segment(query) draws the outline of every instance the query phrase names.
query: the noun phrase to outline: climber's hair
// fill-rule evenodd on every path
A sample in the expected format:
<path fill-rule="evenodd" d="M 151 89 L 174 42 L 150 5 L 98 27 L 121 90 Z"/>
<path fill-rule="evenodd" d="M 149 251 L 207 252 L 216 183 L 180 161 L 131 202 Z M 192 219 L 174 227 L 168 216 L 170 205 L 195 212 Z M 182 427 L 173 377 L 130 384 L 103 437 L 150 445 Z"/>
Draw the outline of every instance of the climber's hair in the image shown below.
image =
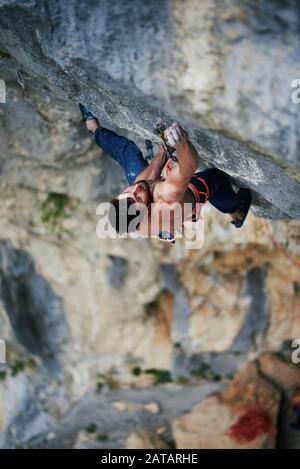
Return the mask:
<path fill-rule="evenodd" d="M 128 233 L 131 231 L 135 231 L 129 225 L 135 218 L 139 216 L 141 212 L 138 209 L 135 214 L 129 214 L 128 212 L 131 205 L 135 203 L 134 199 L 127 198 L 123 199 L 114 198 L 110 202 L 111 205 L 108 214 L 108 219 L 111 226 L 115 229 L 117 233 L 121 234 Z"/>

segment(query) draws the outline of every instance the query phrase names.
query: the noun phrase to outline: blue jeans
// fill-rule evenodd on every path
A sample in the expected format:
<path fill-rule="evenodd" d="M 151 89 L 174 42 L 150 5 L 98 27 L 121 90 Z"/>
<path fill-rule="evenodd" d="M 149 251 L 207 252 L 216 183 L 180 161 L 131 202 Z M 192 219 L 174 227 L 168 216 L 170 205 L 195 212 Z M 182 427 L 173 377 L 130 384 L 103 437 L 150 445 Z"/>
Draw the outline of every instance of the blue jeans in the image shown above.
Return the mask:
<path fill-rule="evenodd" d="M 229 179 L 225 173 L 217 168 L 210 168 L 200 172 L 198 172 L 195 174 L 205 180 L 209 188 L 210 194 L 208 201 L 216 208 L 220 211 L 224 213 L 233 213 L 237 211 L 240 207 L 241 201 L 240 195 L 234 191 L 232 187 Z M 194 184 L 199 191 L 206 191 L 202 182 L 192 177 L 191 180 L 192 184 Z"/>
<path fill-rule="evenodd" d="M 113 131 L 99 126 L 95 133 L 95 139 L 98 146 L 103 149 L 104 152 L 120 164 L 124 171 L 128 181 L 129 185 L 132 185 L 139 173 L 148 166 L 147 161 L 143 158 L 143 154 L 136 144 L 127 138 L 118 135 Z"/>
<path fill-rule="evenodd" d="M 144 158 L 141 151 L 135 143 L 124 137 L 118 135 L 113 131 L 99 126 L 95 133 L 95 139 L 98 146 L 108 155 L 120 164 L 124 171 L 128 181 L 131 186 L 139 173 L 149 165 Z M 235 193 L 226 174 L 217 168 L 210 168 L 195 174 L 207 181 L 210 192 L 209 202 L 219 210 L 224 213 L 233 213 L 239 209 L 241 201 L 239 195 Z M 205 191 L 204 185 L 198 180 L 192 177 L 191 182 L 201 191 Z"/>

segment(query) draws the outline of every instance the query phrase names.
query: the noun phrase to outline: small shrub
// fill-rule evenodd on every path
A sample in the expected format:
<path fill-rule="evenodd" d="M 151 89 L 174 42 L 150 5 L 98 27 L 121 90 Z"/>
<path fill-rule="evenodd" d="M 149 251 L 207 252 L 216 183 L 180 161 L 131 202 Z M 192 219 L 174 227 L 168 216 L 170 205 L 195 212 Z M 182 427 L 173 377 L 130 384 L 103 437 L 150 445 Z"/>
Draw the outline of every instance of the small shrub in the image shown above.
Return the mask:
<path fill-rule="evenodd" d="M 170 373 L 168 370 L 148 369 L 144 371 L 146 372 L 145 373 L 154 375 L 155 381 L 155 385 L 163 384 L 172 382 L 173 381 Z"/>
<path fill-rule="evenodd" d="M 10 58 L 10 55 L 9 54 L 5 52 L 0 50 L 0 59 L 9 58 Z"/>
<path fill-rule="evenodd" d="M 44 201 L 41 206 L 41 218 L 42 222 L 46 225 L 51 232 L 55 234 L 60 238 L 65 234 L 70 234 L 68 230 L 63 227 L 63 221 L 71 215 L 71 201 L 68 195 L 60 193 L 50 192 L 47 197 Z"/>
<path fill-rule="evenodd" d="M 197 378 L 202 379 L 208 381 L 216 381 L 214 382 L 220 381 L 221 377 L 218 373 L 213 372 L 210 368 L 209 364 L 205 363 L 202 363 L 199 368 L 193 371 L 192 370 L 192 375 Z"/>
<path fill-rule="evenodd" d="M 108 374 L 98 374 L 98 380 L 96 384 L 96 392 L 100 392 L 105 385 L 111 390 L 116 390 L 120 388 L 120 385 L 117 379 L 114 377 L 113 372 L 109 372 Z"/>
<path fill-rule="evenodd" d="M 188 378 L 184 376 L 180 376 L 176 379 L 176 383 L 179 384 L 188 384 L 190 382 L 189 378 Z"/>
<path fill-rule="evenodd" d="M 9 364 L 9 367 L 11 372 L 11 376 L 13 377 L 17 376 L 20 372 L 25 371 L 25 369 L 33 369 L 37 366 L 36 361 L 33 357 L 28 357 L 25 359 L 18 359 L 13 362 L 14 363 Z"/>
<path fill-rule="evenodd" d="M 134 367 L 132 370 L 132 374 L 136 376 L 140 376 L 140 375 L 142 371 L 140 367 Z"/>
<path fill-rule="evenodd" d="M 95 423 L 91 423 L 86 427 L 85 431 L 88 433 L 96 433 L 97 429 L 97 425 Z"/>
<path fill-rule="evenodd" d="M 97 434 L 96 440 L 97 439 L 99 441 L 108 441 L 108 436 L 105 434 Z"/>
<path fill-rule="evenodd" d="M 15 362 L 10 365 L 11 375 L 14 377 L 18 375 L 21 372 L 25 370 L 25 361 L 21 360 L 16 360 Z"/>

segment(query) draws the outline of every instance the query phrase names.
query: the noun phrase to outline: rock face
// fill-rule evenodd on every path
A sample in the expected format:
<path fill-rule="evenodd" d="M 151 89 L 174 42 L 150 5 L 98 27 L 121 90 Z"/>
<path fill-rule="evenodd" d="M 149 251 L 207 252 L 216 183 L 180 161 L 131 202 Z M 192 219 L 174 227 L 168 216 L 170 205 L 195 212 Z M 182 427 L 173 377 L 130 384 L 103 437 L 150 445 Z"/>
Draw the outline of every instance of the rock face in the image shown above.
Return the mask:
<path fill-rule="evenodd" d="M 280 394 L 272 385 L 263 380 L 258 376 L 254 365 L 250 364 L 237 376 L 225 392 L 208 397 L 194 407 L 188 414 L 178 417 L 173 423 L 173 432 L 178 448 L 206 448 L 229 449 L 246 448 L 244 449 L 274 448 L 276 439 L 276 423 Z"/>
<path fill-rule="evenodd" d="M 299 371 L 296 366 L 291 363 L 285 363 L 277 357 L 269 354 L 263 354 L 259 362 L 260 372 L 282 392 L 282 398 L 281 411 L 279 415 L 279 425 L 280 431 L 278 435 L 278 448 L 291 447 L 300 447 L 299 416 L 300 403 L 299 386 L 300 382 Z"/>
<path fill-rule="evenodd" d="M 295 58 L 299 47 L 299 3 L 203 0 L 142 2 L 0 0 L 0 78 L 6 81 L 6 103 L 0 105 L 0 338 L 7 342 L 7 365 L 0 365 L 0 447 L 164 448 L 169 447 L 262 447 L 299 448 L 299 365 L 291 364 L 291 340 L 300 336 L 299 304 L 300 300 L 300 221 L 280 218 L 299 218 L 299 106 L 291 102 L 291 81 L 299 75 Z M 237 182 L 253 189 L 254 208 L 242 230 L 235 230 L 224 216 L 208 204 L 205 209 L 205 245 L 199 250 L 186 250 L 182 240 L 170 247 L 155 240 L 98 239 L 95 232 L 97 203 L 109 200 L 127 184 L 120 168 L 97 147 L 80 122 L 77 104 L 78 100 L 88 103 L 106 125 L 134 138 L 145 153 L 144 137 L 156 139 L 152 132 L 157 121 L 176 118 L 185 123 L 206 165 L 212 164 L 225 170 Z"/>
<path fill-rule="evenodd" d="M 181 117 L 188 125 L 191 137 L 205 162 L 223 169 L 240 183 L 250 187 L 257 196 L 257 204 L 262 208 L 261 212 L 269 216 L 299 218 L 300 214 L 298 202 L 300 191 L 298 147 L 299 137 L 299 107 L 291 101 L 292 82 L 297 76 L 299 6 L 295 1 L 286 6 L 254 5 L 250 2 L 205 0 L 198 4 L 193 0 L 187 2 L 151 1 L 142 6 L 138 0 L 130 2 L 96 2 L 91 5 L 80 2 L 15 2 L 1 1 L 0 34 L 1 47 L 15 58 L 21 66 L 37 75 L 46 83 L 67 97 L 87 103 L 102 119 L 146 137 L 153 137 L 153 129 L 159 119 L 169 122 L 172 117 Z M 245 143 L 249 140 L 262 149 L 256 149 Z M 281 59 L 283 78 L 278 65 L 279 51 Z"/>
<path fill-rule="evenodd" d="M 169 447 L 167 445 L 158 435 L 149 433 L 143 432 L 139 434 L 130 434 L 126 443 L 126 449 L 165 449 Z"/>

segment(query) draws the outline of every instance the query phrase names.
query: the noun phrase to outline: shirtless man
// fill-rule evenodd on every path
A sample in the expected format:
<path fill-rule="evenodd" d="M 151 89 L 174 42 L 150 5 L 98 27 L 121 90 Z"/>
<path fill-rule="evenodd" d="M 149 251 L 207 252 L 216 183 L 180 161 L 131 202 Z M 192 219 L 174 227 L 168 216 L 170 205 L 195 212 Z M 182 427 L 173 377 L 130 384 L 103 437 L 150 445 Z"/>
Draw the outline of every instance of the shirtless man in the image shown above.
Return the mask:
<path fill-rule="evenodd" d="M 161 174 L 166 162 L 166 152 L 161 144 L 159 151 L 149 165 L 144 158 L 139 148 L 130 140 L 115 133 L 101 126 L 97 118 L 88 110 L 80 104 L 80 109 L 86 126 L 95 136 L 96 143 L 108 155 L 118 162 L 124 169 L 129 185 L 124 191 L 111 201 L 112 209 L 109 214 L 109 219 L 118 233 L 128 232 L 133 221 L 141 211 L 131 210 L 146 207 L 148 216 L 140 217 L 140 222 L 135 225 L 135 231 L 142 236 L 156 236 L 168 241 L 173 241 L 175 231 L 183 221 L 196 219 L 195 208 L 208 201 L 223 213 L 229 213 L 232 219 L 232 223 L 238 228 L 243 225 L 251 203 L 251 193 L 246 189 L 240 189 L 238 193 L 234 191 L 226 174 L 216 168 L 212 168 L 196 173 L 200 157 L 193 145 L 189 140 L 187 132 L 175 123 L 164 132 L 165 139 L 169 147 L 175 149 L 178 164 L 173 165 L 167 172 L 166 177 L 162 178 Z M 119 224 L 125 214 L 126 223 Z M 154 218 L 156 223 L 150 223 Z"/>

